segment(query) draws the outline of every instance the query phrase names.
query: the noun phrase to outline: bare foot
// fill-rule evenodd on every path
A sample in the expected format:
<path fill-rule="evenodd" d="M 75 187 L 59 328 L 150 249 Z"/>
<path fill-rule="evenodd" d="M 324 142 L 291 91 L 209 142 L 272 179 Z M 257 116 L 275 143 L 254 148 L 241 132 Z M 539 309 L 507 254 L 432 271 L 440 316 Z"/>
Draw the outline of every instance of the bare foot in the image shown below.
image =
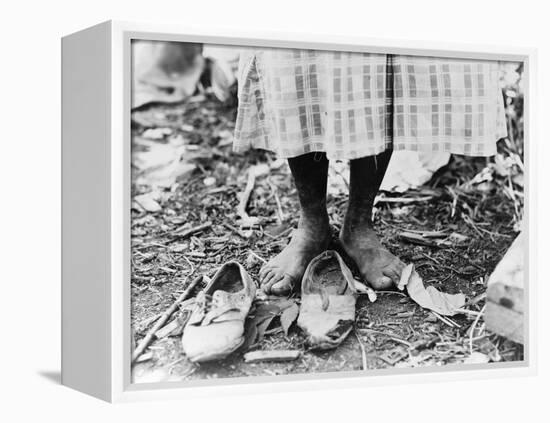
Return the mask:
<path fill-rule="evenodd" d="M 325 250 L 330 242 L 331 236 L 330 227 L 327 220 L 321 223 L 306 222 L 302 219 L 294 232 L 291 240 L 287 246 L 276 256 L 269 261 L 260 271 L 260 283 L 265 294 L 284 295 L 289 293 L 300 284 L 306 268 L 310 261 Z"/>
<path fill-rule="evenodd" d="M 371 227 L 365 226 L 365 227 L 348 230 L 344 227 L 340 235 L 340 241 L 348 256 L 353 259 L 364 279 L 376 290 L 387 289 L 399 283 L 400 276 L 405 264 L 383 247 L 374 231 Z"/>

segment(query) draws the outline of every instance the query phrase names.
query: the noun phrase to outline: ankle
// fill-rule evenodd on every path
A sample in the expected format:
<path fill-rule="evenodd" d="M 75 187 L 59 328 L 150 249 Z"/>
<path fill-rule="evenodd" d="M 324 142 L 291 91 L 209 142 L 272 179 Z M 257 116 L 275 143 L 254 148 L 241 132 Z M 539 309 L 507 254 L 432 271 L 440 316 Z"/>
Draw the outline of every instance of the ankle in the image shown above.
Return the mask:
<path fill-rule="evenodd" d="M 366 235 L 374 234 L 374 229 L 370 215 L 367 217 L 364 215 L 351 215 L 347 213 L 344 220 L 340 233 L 340 237 L 344 239 L 354 239 L 359 237 L 363 237 Z"/>
<path fill-rule="evenodd" d="M 350 231 L 371 229 L 373 228 L 372 217 L 372 207 L 368 206 L 358 206 L 350 203 L 344 217 L 343 229 Z"/>
<path fill-rule="evenodd" d="M 302 210 L 300 215 L 299 224 L 298 223 L 299 228 L 306 230 L 311 233 L 320 235 L 330 231 L 329 219 L 328 214 L 325 209 L 324 211 L 320 211 Z"/>

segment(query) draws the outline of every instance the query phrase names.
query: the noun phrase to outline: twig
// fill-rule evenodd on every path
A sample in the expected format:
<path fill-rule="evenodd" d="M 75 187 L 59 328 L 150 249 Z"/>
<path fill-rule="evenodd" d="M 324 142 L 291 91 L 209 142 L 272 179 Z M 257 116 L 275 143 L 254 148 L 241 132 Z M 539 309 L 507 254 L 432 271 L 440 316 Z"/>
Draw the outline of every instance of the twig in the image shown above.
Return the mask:
<path fill-rule="evenodd" d="M 373 332 L 387 337 L 398 343 L 405 345 L 410 348 L 412 345 L 411 343 L 396 336 L 396 335 L 382 331 L 374 329 L 366 328 L 362 329 L 360 329 L 360 331 L 371 332 Z"/>
<path fill-rule="evenodd" d="M 159 313 L 143 320 L 144 321 L 140 322 L 138 326 L 144 328 L 153 323 L 162 316 L 162 313 Z"/>
<path fill-rule="evenodd" d="M 374 292 L 377 294 L 390 294 L 399 295 L 404 297 L 408 297 L 408 295 L 402 292 L 396 291 L 378 290 Z"/>
<path fill-rule="evenodd" d="M 246 240 L 249 238 L 242 232 L 242 231 L 226 222 L 224 222 L 223 225 L 224 226 L 236 234 L 240 237 Z M 225 248 L 225 245 L 224 247 L 221 248 Z"/>
<path fill-rule="evenodd" d="M 255 253 L 251 250 L 249 250 L 249 254 L 250 254 L 265 264 L 267 263 L 267 260 L 264 259 Z"/>
<path fill-rule="evenodd" d="M 368 366 L 366 350 L 362 341 L 357 331 L 357 330 L 354 329 L 354 332 L 359 344 L 361 350 L 362 360 L 362 369 L 364 370 L 368 370 Z"/>
<path fill-rule="evenodd" d="M 212 226 L 212 222 L 207 222 L 203 224 L 192 228 L 184 229 L 186 230 L 177 231 L 173 234 L 175 238 L 182 239 L 187 237 L 195 233 L 197 233 L 209 228 Z"/>
<path fill-rule="evenodd" d="M 254 351 L 244 354 L 244 359 L 245 363 L 255 363 L 268 361 L 269 362 L 283 362 L 292 361 L 297 359 L 302 355 L 301 351 L 297 350 L 263 350 L 259 351 Z"/>
<path fill-rule="evenodd" d="M 462 216 L 463 220 L 474 229 L 477 234 L 481 237 L 483 237 L 483 235 L 479 229 L 473 221 L 469 216 L 463 213 Z"/>
<path fill-rule="evenodd" d="M 266 235 L 268 237 L 273 240 L 276 240 L 283 237 L 283 236 L 288 235 L 288 233 L 293 231 L 294 229 L 293 227 L 289 227 L 280 233 L 276 235 L 272 235 L 264 231 L 263 230 L 262 235 Z"/>
<path fill-rule="evenodd" d="M 272 182 L 270 178 L 268 178 L 268 183 L 270 186 L 271 190 L 276 202 L 277 210 L 277 214 L 279 222 L 279 223 L 283 223 L 286 219 L 286 217 L 282 209 L 282 207 L 280 199 L 278 193 L 278 187 Z"/>
<path fill-rule="evenodd" d="M 422 202 L 430 200 L 434 198 L 434 196 L 428 196 L 406 197 L 392 197 L 380 196 L 381 195 L 377 196 L 377 201 L 374 202 L 377 203 L 400 203 L 407 204 L 417 202 Z"/>
<path fill-rule="evenodd" d="M 193 274 L 195 270 L 195 266 L 193 264 L 186 256 L 187 255 L 182 255 L 183 259 L 187 262 L 191 269 L 188 274 L 189 275 Z"/>
<path fill-rule="evenodd" d="M 194 279 L 181 295 L 178 298 L 162 315 L 156 322 L 154 326 L 149 330 L 144 338 L 140 342 L 132 354 L 132 364 L 136 361 L 149 345 L 152 341 L 156 332 L 162 328 L 162 327 L 177 309 L 180 303 L 181 303 L 187 299 L 197 284 L 203 280 L 203 276 L 201 275 Z"/>
<path fill-rule="evenodd" d="M 473 340 L 475 329 L 485 309 L 486 305 L 484 305 L 481 310 L 479 314 L 474 321 L 470 329 L 469 340 L 469 344 L 470 356 L 473 352 Z"/>
<path fill-rule="evenodd" d="M 486 292 L 484 292 L 474 297 L 469 301 L 465 304 L 468 306 L 472 306 L 476 304 L 481 301 L 486 299 Z"/>
<path fill-rule="evenodd" d="M 463 308 L 459 308 L 455 310 L 455 311 L 459 313 L 466 314 L 474 316 L 478 316 L 482 313 Z"/>
<path fill-rule="evenodd" d="M 247 184 L 244 191 L 240 194 L 239 203 L 237 207 L 237 215 L 244 221 L 250 220 L 250 216 L 246 213 L 246 208 L 255 184 L 255 172 L 253 167 L 248 170 L 248 177 Z"/>
<path fill-rule="evenodd" d="M 433 311 L 430 312 L 436 316 L 436 318 L 437 318 L 449 326 L 453 327 L 460 328 L 460 325 L 457 324 L 453 321 L 449 319 L 445 318 L 441 315 Z"/>
<path fill-rule="evenodd" d="M 346 187 L 346 190 L 350 191 L 349 190 L 349 183 L 345 176 L 345 175 L 342 174 L 342 172 L 334 167 L 332 167 L 332 169 L 337 176 L 340 176 L 344 183 Z"/>

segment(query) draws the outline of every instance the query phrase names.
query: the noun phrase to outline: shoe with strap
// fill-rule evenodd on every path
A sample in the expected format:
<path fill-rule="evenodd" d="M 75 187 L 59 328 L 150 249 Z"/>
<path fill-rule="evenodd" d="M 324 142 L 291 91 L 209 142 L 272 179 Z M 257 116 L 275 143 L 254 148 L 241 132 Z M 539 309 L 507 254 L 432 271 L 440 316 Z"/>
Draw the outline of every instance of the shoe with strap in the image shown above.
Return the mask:
<path fill-rule="evenodd" d="M 201 362 L 222 359 L 238 349 L 244 341 L 244 323 L 255 296 L 256 286 L 244 268 L 239 263 L 231 261 L 225 264 L 219 269 L 205 289 L 198 294 L 190 317 L 183 333 L 182 340 L 183 349 L 190 361 Z"/>

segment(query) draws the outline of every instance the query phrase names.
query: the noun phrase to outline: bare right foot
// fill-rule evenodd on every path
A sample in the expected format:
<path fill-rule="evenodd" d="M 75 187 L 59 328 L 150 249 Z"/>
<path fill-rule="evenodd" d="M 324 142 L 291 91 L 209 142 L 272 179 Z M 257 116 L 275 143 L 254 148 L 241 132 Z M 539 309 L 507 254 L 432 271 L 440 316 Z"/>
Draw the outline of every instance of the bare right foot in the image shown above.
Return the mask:
<path fill-rule="evenodd" d="M 405 266 L 403 262 L 383 247 L 378 238 L 373 228 L 367 225 L 350 231 L 345 224 L 340 235 L 341 244 L 349 257 L 353 259 L 358 267 L 362 277 L 375 289 L 380 290 L 387 289 L 397 285 L 402 271 Z"/>
<path fill-rule="evenodd" d="M 287 295 L 295 288 L 299 286 L 304 273 L 307 266 L 312 259 L 326 250 L 331 239 L 331 231 L 328 222 L 328 218 L 316 222 L 307 220 L 302 218 L 289 243 L 280 253 L 269 261 L 260 271 L 260 282 L 262 289 L 266 294 L 283 295 Z"/>

